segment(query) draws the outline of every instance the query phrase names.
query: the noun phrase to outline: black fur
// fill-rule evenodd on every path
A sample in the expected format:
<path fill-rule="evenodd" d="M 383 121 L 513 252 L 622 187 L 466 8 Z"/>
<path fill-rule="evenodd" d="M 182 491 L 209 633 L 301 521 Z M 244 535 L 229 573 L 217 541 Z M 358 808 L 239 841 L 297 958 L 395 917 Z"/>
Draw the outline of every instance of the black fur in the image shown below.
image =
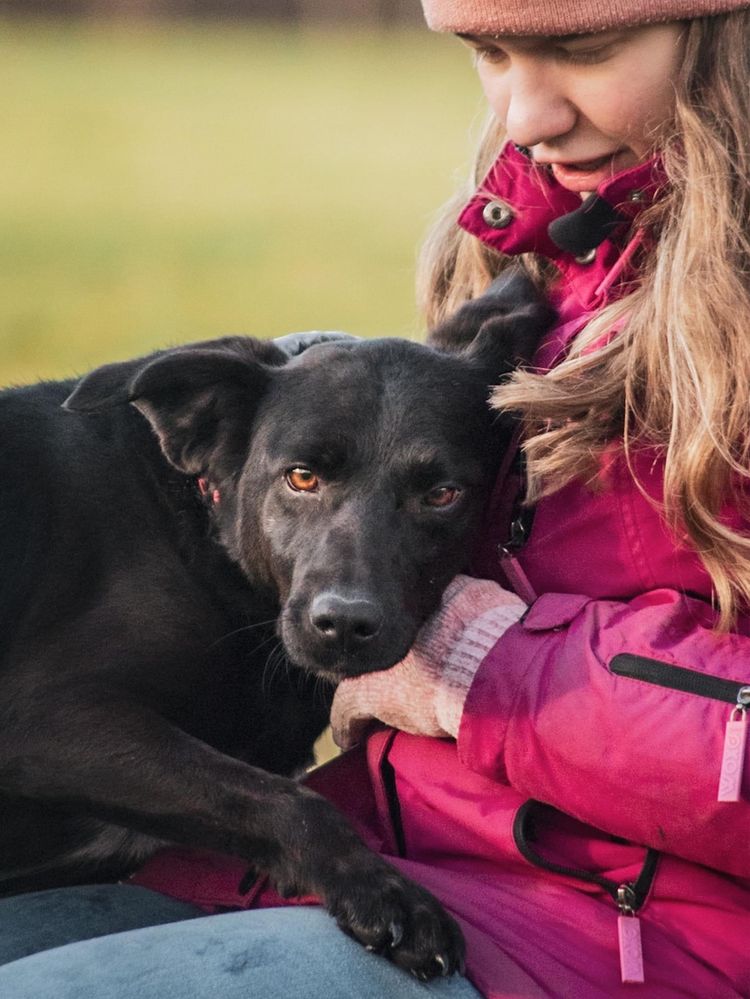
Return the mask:
<path fill-rule="evenodd" d="M 425 977 L 457 967 L 463 950 L 459 930 L 433 898 L 367 851 L 329 803 L 288 777 L 309 759 L 312 743 L 327 722 L 331 679 L 390 666 L 403 656 L 452 575 L 462 569 L 507 429 L 493 420 L 486 405 L 487 388 L 529 352 L 548 314 L 539 306 L 515 316 L 501 287 L 495 309 L 474 303 L 438 336 L 453 354 L 399 340 L 345 341 L 314 346 L 290 360 L 271 343 L 235 337 L 168 350 L 147 358 L 100 368 L 79 381 L 43 384 L 0 392 L 0 566 L 0 894 L 124 876 L 166 841 L 234 853 L 265 872 L 287 893 L 316 892 L 346 930 L 414 971 Z M 296 466 L 307 466 L 321 479 L 317 491 L 295 493 L 284 476 Z M 461 487 L 457 501 L 446 508 L 428 506 L 431 491 L 444 485 Z"/>

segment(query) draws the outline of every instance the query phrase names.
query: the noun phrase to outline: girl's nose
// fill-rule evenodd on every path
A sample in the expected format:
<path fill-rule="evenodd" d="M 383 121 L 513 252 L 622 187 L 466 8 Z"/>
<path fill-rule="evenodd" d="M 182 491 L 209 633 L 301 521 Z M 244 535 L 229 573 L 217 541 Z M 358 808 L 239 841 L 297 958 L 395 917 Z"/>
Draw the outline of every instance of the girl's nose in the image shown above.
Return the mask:
<path fill-rule="evenodd" d="M 546 71 L 545 67 L 537 63 L 522 67 L 516 66 L 504 75 L 504 79 L 498 81 L 496 88 L 486 88 L 488 98 L 493 109 L 505 126 L 508 139 L 521 146 L 532 147 L 541 143 L 550 143 L 568 134 L 575 126 L 578 115 L 576 108 L 556 81 L 554 71 Z"/>

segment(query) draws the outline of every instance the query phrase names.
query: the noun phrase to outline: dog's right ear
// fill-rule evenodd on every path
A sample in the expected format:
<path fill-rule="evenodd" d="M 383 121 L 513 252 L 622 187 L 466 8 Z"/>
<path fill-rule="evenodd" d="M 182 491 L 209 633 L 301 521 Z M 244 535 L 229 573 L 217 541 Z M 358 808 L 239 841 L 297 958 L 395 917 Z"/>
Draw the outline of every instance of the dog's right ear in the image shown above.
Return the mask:
<path fill-rule="evenodd" d="M 486 362 L 498 377 L 507 373 L 520 364 L 529 363 L 543 333 L 550 327 L 555 317 L 554 311 L 535 286 L 521 266 L 509 268 L 493 281 L 483 295 L 464 304 L 450 317 L 428 333 L 427 345 L 452 353 L 458 353 Z"/>
<path fill-rule="evenodd" d="M 270 342 L 241 337 L 230 338 L 168 350 L 144 359 L 105 366 L 85 376 L 63 405 L 68 411 L 93 412 L 126 403 L 134 405 L 149 421 L 156 434 L 165 457 L 179 470 L 191 475 L 209 474 L 219 480 L 237 468 L 246 452 L 255 410 L 273 375 L 274 368 L 287 362 L 285 354 Z"/>

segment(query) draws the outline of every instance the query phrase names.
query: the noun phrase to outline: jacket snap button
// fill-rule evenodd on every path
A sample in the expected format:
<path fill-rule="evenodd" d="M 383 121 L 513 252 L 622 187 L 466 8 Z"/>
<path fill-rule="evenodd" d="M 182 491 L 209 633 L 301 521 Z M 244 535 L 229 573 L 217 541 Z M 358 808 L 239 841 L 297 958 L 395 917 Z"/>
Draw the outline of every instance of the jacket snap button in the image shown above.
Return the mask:
<path fill-rule="evenodd" d="M 486 224 L 492 228 L 497 229 L 503 229 L 509 226 L 514 219 L 514 214 L 508 205 L 501 201 L 497 200 L 492 200 L 487 203 L 483 210 L 483 219 Z"/>
<path fill-rule="evenodd" d="M 644 194 L 643 190 L 637 189 L 630 192 L 629 197 L 630 202 L 641 202 L 644 198 Z"/>
<path fill-rule="evenodd" d="M 597 251 L 595 247 L 574 258 L 576 262 L 582 265 L 586 265 L 590 264 L 595 260 Z"/>

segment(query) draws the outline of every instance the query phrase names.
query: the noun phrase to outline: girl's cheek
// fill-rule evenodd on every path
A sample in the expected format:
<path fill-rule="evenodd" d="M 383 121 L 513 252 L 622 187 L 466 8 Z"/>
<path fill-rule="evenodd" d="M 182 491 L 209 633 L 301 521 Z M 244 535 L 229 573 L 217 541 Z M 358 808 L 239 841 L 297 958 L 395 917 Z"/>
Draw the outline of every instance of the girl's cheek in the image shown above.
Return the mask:
<path fill-rule="evenodd" d="M 507 117 L 509 98 L 506 86 L 496 73 L 482 69 L 480 63 L 479 74 L 480 83 L 485 96 L 492 110 L 497 118 L 504 123 Z"/>
<path fill-rule="evenodd" d="M 643 99 L 640 93 L 629 92 L 625 84 L 613 88 L 606 101 L 601 102 L 598 117 L 602 131 L 625 140 L 638 135 L 643 108 Z"/>

